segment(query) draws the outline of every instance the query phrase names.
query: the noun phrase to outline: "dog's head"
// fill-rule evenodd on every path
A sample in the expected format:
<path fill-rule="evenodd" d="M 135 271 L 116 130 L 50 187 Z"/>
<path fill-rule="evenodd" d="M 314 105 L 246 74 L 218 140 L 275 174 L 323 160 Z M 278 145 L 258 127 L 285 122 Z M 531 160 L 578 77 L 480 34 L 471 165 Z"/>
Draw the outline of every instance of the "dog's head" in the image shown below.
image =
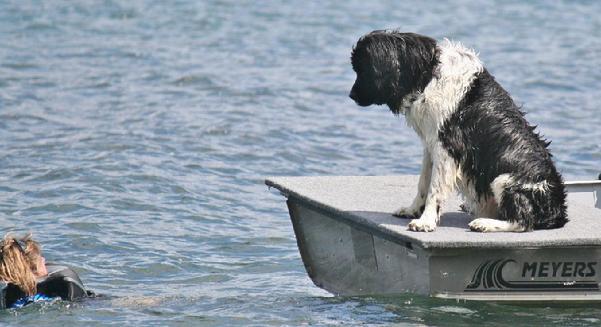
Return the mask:
<path fill-rule="evenodd" d="M 358 105 L 363 106 L 387 104 L 394 113 L 398 114 L 400 105 L 404 97 L 415 92 L 422 92 L 431 79 L 438 61 L 438 50 L 435 39 L 412 33 L 402 33 L 394 31 L 380 31 L 372 32 L 361 37 L 352 51 L 351 62 L 357 77 L 349 95 Z"/>

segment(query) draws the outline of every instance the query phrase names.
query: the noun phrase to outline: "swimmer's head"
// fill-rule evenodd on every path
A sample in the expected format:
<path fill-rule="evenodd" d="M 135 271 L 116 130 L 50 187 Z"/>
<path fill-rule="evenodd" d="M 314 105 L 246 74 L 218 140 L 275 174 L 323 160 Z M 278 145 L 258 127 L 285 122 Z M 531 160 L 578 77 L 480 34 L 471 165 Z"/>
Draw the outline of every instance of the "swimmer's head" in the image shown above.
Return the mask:
<path fill-rule="evenodd" d="M 36 278 L 30 266 L 30 263 L 25 254 L 25 252 L 16 239 L 10 235 L 6 235 L 0 243 L 0 279 L 6 282 L 11 283 L 19 287 L 26 295 L 34 295 L 36 292 Z"/>

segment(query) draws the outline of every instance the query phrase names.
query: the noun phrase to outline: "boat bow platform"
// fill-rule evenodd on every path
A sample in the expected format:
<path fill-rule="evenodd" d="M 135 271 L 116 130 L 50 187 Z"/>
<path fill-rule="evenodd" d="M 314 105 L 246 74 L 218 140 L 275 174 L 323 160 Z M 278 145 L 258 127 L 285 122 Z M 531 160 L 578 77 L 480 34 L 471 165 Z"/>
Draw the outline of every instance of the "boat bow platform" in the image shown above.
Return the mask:
<path fill-rule="evenodd" d="M 309 275 L 316 285 L 336 294 L 349 295 L 414 293 L 439 297 L 475 300 L 510 301 L 601 301 L 601 198 L 601 181 L 567 182 L 569 222 L 562 228 L 521 233 L 481 233 L 469 231 L 468 224 L 474 217 L 459 210 L 461 202 L 456 196 L 445 202 L 439 226 L 435 231 L 427 233 L 406 230 L 409 220 L 392 216 L 391 212 L 412 202 L 417 188 L 417 176 L 333 176 L 329 177 L 272 177 L 265 181 L 268 186 L 279 190 L 286 198 L 301 257 Z"/>

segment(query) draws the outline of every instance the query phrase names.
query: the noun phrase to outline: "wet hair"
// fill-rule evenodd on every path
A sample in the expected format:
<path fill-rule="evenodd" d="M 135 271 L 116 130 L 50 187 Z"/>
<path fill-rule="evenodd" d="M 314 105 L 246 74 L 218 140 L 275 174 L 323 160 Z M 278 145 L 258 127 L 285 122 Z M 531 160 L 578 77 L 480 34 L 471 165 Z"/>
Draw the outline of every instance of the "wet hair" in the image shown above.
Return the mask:
<path fill-rule="evenodd" d="M 0 279 L 8 283 L 11 283 L 17 286 L 27 295 L 34 295 L 37 289 L 36 284 L 36 278 L 31 268 L 31 264 L 17 239 L 10 235 L 6 235 L 0 243 Z"/>

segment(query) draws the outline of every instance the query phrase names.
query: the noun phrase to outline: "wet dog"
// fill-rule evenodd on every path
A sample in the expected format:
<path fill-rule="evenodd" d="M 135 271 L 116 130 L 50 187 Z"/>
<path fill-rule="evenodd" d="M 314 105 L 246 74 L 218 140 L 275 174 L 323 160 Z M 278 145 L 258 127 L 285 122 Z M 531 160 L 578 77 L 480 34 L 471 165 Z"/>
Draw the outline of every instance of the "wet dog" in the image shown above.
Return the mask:
<path fill-rule="evenodd" d="M 555 167 L 548 149 L 549 142 L 545 141 L 524 118 L 524 114 L 485 68 L 473 50 L 448 40 L 438 44 L 434 39 L 417 34 L 392 31 L 374 31 L 360 38 L 352 52 L 351 62 L 357 77 L 349 96 L 360 106 L 385 105 L 396 115 L 403 114 L 408 124 L 416 131 L 423 143 L 423 157 L 417 195 L 410 206 L 401 208 L 394 212 L 395 216 L 415 218 L 407 226 L 412 231 L 434 231 L 439 221 L 442 203 L 456 190 L 462 195 L 469 210 L 476 218 L 469 225 L 470 229 L 481 232 L 520 232 L 561 227 L 567 222 L 565 192 L 561 175 Z"/>

